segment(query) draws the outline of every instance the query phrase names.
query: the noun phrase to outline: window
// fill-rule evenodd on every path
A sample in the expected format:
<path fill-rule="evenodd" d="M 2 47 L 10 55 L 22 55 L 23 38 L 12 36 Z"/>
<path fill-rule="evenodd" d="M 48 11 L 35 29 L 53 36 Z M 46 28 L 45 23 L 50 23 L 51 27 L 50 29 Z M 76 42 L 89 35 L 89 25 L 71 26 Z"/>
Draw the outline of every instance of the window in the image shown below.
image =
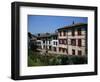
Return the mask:
<path fill-rule="evenodd" d="M 43 40 L 43 43 L 45 43 L 45 40 Z"/>
<path fill-rule="evenodd" d="M 49 39 L 49 43 L 50 45 L 50 41 Z"/>
<path fill-rule="evenodd" d="M 62 44 L 64 44 L 64 39 L 62 39 Z"/>
<path fill-rule="evenodd" d="M 54 51 L 57 51 L 55 46 L 54 48 L 53 46 Z"/>
<path fill-rule="evenodd" d="M 63 43 L 61 39 L 60 41 L 61 45 Z"/>
<path fill-rule="evenodd" d="M 45 50 L 45 45 L 43 47 Z"/>
<path fill-rule="evenodd" d="M 80 39 L 78 39 L 78 46 L 81 46 L 82 42 L 82 40 Z"/>
<path fill-rule="evenodd" d="M 64 43 L 63 42 L 60 38 L 59 43 L 60 44 Z"/>
<path fill-rule="evenodd" d="M 56 43 L 54 40 L 53 45 L 57 45 L 57 41 Z"/>
<path fill-rule="evenodd" d="M 51 50 L 51 46 L 49 46 L 49 50 Z"/>
<path fill-rule="evenodd" d="M 59 48 L 59 52 L 61 52 L 61 48 Z"/>
<path fill-rule="evenodd" d="M 72 46 L 76 46 L 76 39 L 71 39 L 71 44 Z"/>
<path fill-rule="evenodd" d="M 75 36 L 75 30 L 72 30 L 72 36 Z"/>
<path fill-rule="evenodd" d="M 57 41 L 56 44 L 57 46 Z"/>
<path fill-rule="evenodd" d="M 53 45 L 55 45 L 55 42 L 53 42 Z"/>
<path fill-rule="evenodd" d="M 64 54 L 65 51 L 65 50 L 66 49 L 62 48 Z"/>
<path fill-rule="evenodd" d="M 81 28 L 78 28 L 78 35 L 81 35 Z"/>
<path fill-rule="evenodd" d="M 66 40 L 64 40 L 64 44 L 66 44 Z"/>
<path fill-rule="evenodd" d="M 76 50 L 72 49 L 72 55 L 75 55 L 75 51 Z"/>
<path fill-rule="evenodd" d="M 59 42 L 59 44 L 67 44 L 67 39 L 60 39 Z"/>
<path fill-rule="evenodd" d="M 82 55 L 82 51 L 80 50 L 78 50 L 78 55 L 82 56 L 80 55 Z"/>
<path fill-rule="evenodd" d="M 63 31 L 63 36 L 66 36 L 66 31 Z"/>
<path fill-rule="evenodd" d="M 62 36 L 62 32 L 60 30 L 60 36 Z"/>
<path fill-rule="evenodd" d="M 61 44 L 62 43 L 60 39 L 59 40 L 59 44 Z"/>
<path fill-rule="evenodd" d="M 64 44 L 67 44 L 67 39 L 65 39 L 64 42 Z"/>

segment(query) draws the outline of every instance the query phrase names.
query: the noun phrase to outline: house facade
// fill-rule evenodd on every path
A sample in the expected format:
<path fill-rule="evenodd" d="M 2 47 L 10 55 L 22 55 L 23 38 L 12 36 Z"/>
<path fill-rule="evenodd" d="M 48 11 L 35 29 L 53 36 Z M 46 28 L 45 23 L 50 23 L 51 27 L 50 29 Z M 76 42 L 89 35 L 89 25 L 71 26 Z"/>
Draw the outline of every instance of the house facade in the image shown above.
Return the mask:
<path fill-rule="evenodd" d="M 43 34 L 38 34 L 37 39 L 37 43 L 38 49 L 45 50 L 46 50 L 51 53 L 57 52 L 56 53 L 58 52 L 58 37 L 57 33 L 45 33 Z"/>
<path fill-rule="evenodd" d="M 59 46 L 58 44 L 59 49 L 59 53 L 63 54 L 74 55 L 86 55 L 87 53 L 87 24 L 79 23 L 80 24 L 75 24 L 68 26 L 62 27 L 64 28 L 59 28 L 58 31 L 58 36 Z"/>

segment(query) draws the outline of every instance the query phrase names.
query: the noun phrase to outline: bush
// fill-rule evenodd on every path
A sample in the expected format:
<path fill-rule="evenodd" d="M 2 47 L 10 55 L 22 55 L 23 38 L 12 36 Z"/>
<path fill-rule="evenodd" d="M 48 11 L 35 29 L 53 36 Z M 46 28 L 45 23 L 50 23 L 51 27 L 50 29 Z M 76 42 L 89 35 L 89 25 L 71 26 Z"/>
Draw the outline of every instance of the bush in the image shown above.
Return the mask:
<path fill-rule="evenodd" d="M 28 66 L 42 66 L 55 65 L 65 65 L 78 64 L 87 64 L 87 57 L 83 56 L 79 56 L 67 55 L 53 55 L 55 54 L 51 55 L 47 54 L 48 55 L 42 55 L 38 52 L 33 51 L 35 52 L 32 51 L 32 50 L 29 50 L 28 53 Z"/>
<path fill-rule="evenodd" d="M 52 58 L 49 60 L 49 65 L 60 65 L 61 63 L 61 59 L 60 59 L 56 57 Z"/>
<path fill-rule="evenodd" d="M 73 56 L 70 58 L 73 64 L 86 64 L 87 62 L 87 57 L 83 56 Z"/>
<path fill-rule="evenodd" d="M 69 64 L 69 61 L 68 56 L 65 56 L 63 55 L 59 57 L 61 60 L 61 65 L 65 65 Z"/>
<path fill-rule="evenodd" d="M 38 47 L 34 42 L 31 42 L 30 49 L 34 51 L 36 51 Z"/>
<path fill-rule="evenodd" d="M 30 57 L 29 55 L 28 57 L 28 66 L 33 66 L 33 61 Z"/>

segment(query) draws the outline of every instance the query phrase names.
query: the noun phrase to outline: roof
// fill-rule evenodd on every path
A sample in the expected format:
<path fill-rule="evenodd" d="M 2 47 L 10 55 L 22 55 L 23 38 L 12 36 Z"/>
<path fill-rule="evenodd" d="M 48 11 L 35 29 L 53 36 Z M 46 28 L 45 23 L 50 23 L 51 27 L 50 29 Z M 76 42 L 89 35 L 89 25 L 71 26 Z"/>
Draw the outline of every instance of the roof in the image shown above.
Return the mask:
<path fill-rule="evenodd" d="M 36 38 L 36 36 L 29 32 L 28 33 L 28 37 L 31 38 Z"/>
<path fill-rule="evenodd" d="M 78 28 L 81 26 L 87 26 L 87 24 L 85 23 L 75 23 L 77 24 L 68 25 L 70 26 L 65 26 L 56 30 L 59 30 L 57 31 L 67 29 L 72 29 L 73 27 Z"/>
<path fill-rule="evenodd" d="M 35 36 L 38 38 L 44 37 L 44 38 L 48 37 L 57 36 L 57 33 L 40 33 Z"/>
<path fill-rule="evenodd" d="M 31 36 L 36 38 L 36 36 L 32 34 L 33 35 Z"/>

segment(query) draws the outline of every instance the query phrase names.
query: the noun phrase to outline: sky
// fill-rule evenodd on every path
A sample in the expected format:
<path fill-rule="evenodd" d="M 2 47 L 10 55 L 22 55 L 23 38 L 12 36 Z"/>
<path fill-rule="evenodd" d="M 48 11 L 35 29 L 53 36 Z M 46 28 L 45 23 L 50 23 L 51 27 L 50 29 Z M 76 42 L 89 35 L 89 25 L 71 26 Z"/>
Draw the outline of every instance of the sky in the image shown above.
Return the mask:
<path fill-rule="evenodd" d="M 39 15 L 28 15 L 28 32 L 31 32 L 32 34 L 43 33 L 53 33 L 57 30 L 55 29 L 61 28 L 68 25 L 72 25 L 74 20 L 74 23 L 87 23 L 88 22 L 88 18 L 86 17 L 78 17 L 64 16 L 53 16 Z"/>

